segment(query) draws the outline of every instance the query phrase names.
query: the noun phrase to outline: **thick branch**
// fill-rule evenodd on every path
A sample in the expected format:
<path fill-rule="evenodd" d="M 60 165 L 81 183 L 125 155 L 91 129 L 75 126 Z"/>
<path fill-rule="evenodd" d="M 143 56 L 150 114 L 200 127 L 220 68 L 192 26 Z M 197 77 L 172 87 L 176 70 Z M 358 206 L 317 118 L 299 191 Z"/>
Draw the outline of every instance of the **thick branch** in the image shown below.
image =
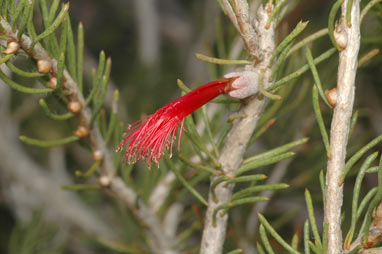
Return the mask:
<path fill-rule="evenodd" d="M 264 109 L 267 103 L 266 99 L 260 99 L 257 97 L 248 99 L 247 104 L 243 106 L 239 114 L 247 117 L 236 120 L 228 136 L 224 147 L 219 158 L 222 168 L 227 176 L 233 176 L 240 166 L 249 140 Z M 231 197 L 234 186 L 233 184 L 227 186 L 223 183 L 218 185 L 215 190 L 217 202 L 215 202 L 210 192 L 204 230 L 202 239 L 201 250 L 201 254 L 218 254 L 222 252 L 227 226 L 228 215 L 217 214 L 216 221 L 216 225 L 212 225 L 214 210 L 219 206 L 228 202 Z M 270 85 L 267 81 L 271 74 L 271 70 L 267 66 L 274 49 L 274 33 L 273 26 L 268 30 L 264 29 L 268 18 L 267 12 L 260 6 L 257 16 L 255 27 L 257 33 L 262 35 L 257 43 L 259 50 L 265 55 L 264 60 L 254 67 L 250 66 L 246 68 L 259 73 L 264 71 L 264 82 L 266 87 Z M 215 181 L 217 177 L 212 177 L 211 182 Z"/>
<path fill-rule="evenodd" d="M 326 192 L 325 223 L 329 224 L 327 254 L 338 254 L 342 252 L 341 213 L 341 209 L 343 197 L 343 186 L 339 185 L 340 177 L 345 167 L 346 149 L 354 100 L 355 83 L 355 79 L 357 67 L 357 59 L 360 43 L 360 0 L 354 0 L 351 15 L 351 28 L 346 25 L 346 12 L 347 0 L 342 5 L 342 21 L 336 30 L 339 31 L 339 38 L 345 38 L 347 42 L 346 48 L 340 52 L 339 59 L 338 77 L 337 84 L 337 102 L 335 107 L 331 126 L 330 143 L 331 154 L 328 162 L 326 180 Z"/>

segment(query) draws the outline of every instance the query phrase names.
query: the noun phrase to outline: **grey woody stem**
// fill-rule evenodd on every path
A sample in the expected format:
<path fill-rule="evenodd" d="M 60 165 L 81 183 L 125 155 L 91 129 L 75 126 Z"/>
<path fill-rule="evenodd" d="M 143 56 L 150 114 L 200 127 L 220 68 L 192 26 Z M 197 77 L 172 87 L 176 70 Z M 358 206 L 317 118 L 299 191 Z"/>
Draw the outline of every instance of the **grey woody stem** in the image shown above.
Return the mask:
<path fill-rule="evenodd" d="M 238 114 L 246 117 L 235 121 L 231 130 L 228 135 L 224 146 L 218 160 L 226 176 L 233 176 L 240 166 L 249 141 L 259 119 L 263 112 L 268 101 L 266 98 L 260 99 L 258 96 L 249 98 Z M 258 11 L 255 22 L 251 22 L 248 12 L 248 6 L 247 1 L 236 0 L 235 3 L 236 15 L 238 20 L 240 32 L 247 47 L 251 47 L 250 52 L 255 52 L 257 49 L 263 56 L 262 61 L 258 62 L 255 66 L 247 66 L 247 70 L 259 73 L 264 72 L 264 87 L 271 85 L 268 81 L 272 71 L 268 66 L 270 59 L 275 47 L 274 42 L 274 30 L 273 23 L 268 30 L 265 27 L 269 14 L 261 6 Z M 224 182 L 216 187 L 215 192 L 217 200 L 214 200 L 210 191 L 201 245 L 201 254 L 221 254 L 226 234 L 228 214 L 217 213 L 216 218 L 216 225 L 213 224 L 215 209 L 221 205 L 226 203 L 230 200 L 234 186 L 233 184 L 227 185 Z M 211 183 L 215 181 L 217 177 L 211 177 Z M 244 14 L 244 17 L 239 16 Z M 244 29 L 250 27 L 250 29 Z"/>
<path fill-rule="evenodd" d="M 343 200 L 343 186 L 339 184 L 340 177 L 345 167 L 346 150 L 351 117 L 353 108 L 355 88 L 355 80 L 357 68 L 357 58 L 360 45 L 360 0 L 354 0 L 351 12 L 351 26 L 346 25 L 346 8 L 348 0 L 345 0 L 342 5 L 342 14 L 341 21 L 336 29 L 337 37 L 346 43 L 346 47 L 339 53 L 339 61 L 337 85 L 337 98 L 331 126 L 330 141 L 330 150 L 331 152 L 327 167 L 325 200 L 326 198 L 325 217 L 325 223 L 329 224 L 327 254 L 338 254 L 342 252 L 341 212 L 341 208 Z"/>

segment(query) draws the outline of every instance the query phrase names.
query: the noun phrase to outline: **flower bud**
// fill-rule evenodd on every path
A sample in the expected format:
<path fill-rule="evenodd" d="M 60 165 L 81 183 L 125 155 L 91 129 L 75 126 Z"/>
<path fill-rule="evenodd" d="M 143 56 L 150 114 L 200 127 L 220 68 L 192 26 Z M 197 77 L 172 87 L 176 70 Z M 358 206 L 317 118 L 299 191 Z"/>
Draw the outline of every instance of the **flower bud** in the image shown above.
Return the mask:
<path fill-rule="evenodd" d="M 104 156 L 102 151 L 100 150 L 94 150 L 92 154 L 92 157 L 94 161 L 99 161 L 103 160 Z"/>
<path fill-rule="evenodd" d="M 98 182 L 101 186 L 106 187 L 108 187 L 110 185 L 111 181 L 110 177 L 106 176 L 102 176 L 98 178 Z"/>
<path fill-rule="evenodd" d="M 251 71 L 245 71 L 241 72 L 234 72 L 226 74 L 224 77 L 227 78 L 237 77 L 232 83 L 231 88 L 232 90 L 228 92 L 228 95 L 234 98 L 241 99 L 243 99 L 255 94 L 258 92 L 258 86 L 259 76 L 257 72 Z"/>
<path fill-rule="evenodd" d="M 57 78 L 53 76 L 52 76 L 48 82 L 46 84 L 47 87 L 52 89 L 56 89 L 57 87 Z"/>
<path fill-rule="evenodd" d="M 337 90 L 338 89 L 334 88 L 330 90 L 325 90 L 325 95 L 328 101 L 331 106 L 335 107 L 337 103 Z"/>
<path fill-rule="evenodd" d="M 18 42 L 14 41 L 9 41 L 7 44 L 7 48 L 2 52 L 5 54 L 10 54 L 15 53 L 19 50 L 20 46 L 20 44 Z"/>
<path fill-rule="evenodd" d="M 37 67 L 39 72 L 42 73 L 49 73 L 51 71 L 52 67 L 51 63 L 50 62 L 46 60 L 41 59 L 37 61 Z"/>
<path fill-rule="evenodd" d="M 81 108 L 81 104 L 79 102 L 75 101 L 71 101 L 67 104 L 69 105 L 67 106 L 69 111 L 72 113 L 76 113 L 80 112 Z"/>
<path fill-rule="evenodd" d="M 79 125 L 75 131 L 72 133 L 76 136 L 80 138 L 83 138 L 88 136 L 89 134 L 89 129 L 87 127 L 80 125 Z"/>

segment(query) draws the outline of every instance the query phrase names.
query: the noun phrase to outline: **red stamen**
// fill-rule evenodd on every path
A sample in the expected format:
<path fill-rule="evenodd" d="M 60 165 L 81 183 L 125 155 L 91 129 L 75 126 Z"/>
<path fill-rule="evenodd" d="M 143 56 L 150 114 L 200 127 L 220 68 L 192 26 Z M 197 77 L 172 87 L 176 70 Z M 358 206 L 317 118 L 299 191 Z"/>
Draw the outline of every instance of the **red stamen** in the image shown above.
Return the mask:
<path fill-rule="evenodd" d="M 163 149 L 169 149 L 171 157 L 173 144 L 177 131 L 180 125 L 178 145 L 179 149 L 181 134 L 183 130 L 184 118 L 219 95 L 230 92 L 234 89 L 231 85 L 236 78 L 235 76 L 230 78 L 223 78 L 213 81 L 202 86 L 173 101 L 161 108 L 153 114 L 133 123 L 125 133 L 126 137 L 118 146 L 117 151 L 123 150 L 124 146 L 128 144 L 125 151 L 124 158 L 129 163 L 135 163 L 139 160 L 147 160 L 147 165 L 150 166 L 152 160 L 158 165 L 163 155 Z"/>

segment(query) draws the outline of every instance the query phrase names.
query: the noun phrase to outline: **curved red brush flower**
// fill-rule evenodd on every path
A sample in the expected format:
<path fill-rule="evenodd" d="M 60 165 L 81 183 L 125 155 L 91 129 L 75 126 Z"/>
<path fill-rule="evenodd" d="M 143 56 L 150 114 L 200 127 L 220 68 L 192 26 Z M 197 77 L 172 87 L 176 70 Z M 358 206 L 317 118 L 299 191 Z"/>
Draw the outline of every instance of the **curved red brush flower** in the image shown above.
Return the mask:
<path fill-rule="evenodd" d="M 159 162 L 163 155 L 163 149 L 169 149 L 171 155 L 173 145 L 177 132 L 180 126 L 178 145 L 179 148 L 180 144 L 180 140 L 183 129 L 183 125 L 185 117 L 213 99 L 222 94 L 226 94 L 236 98 L 244 98 L 257 92 L 257 85 L 250 85 L 258 76 L 251 72 L 243 72 L 241 73 L 234 73 L 228 74 L 223 78 L 213 81 L 201 86 L 181 97 L 171 102 L 158 110 L 153 114 L 131 124 L 129 128 L 124 135 L 127 135 L 117 148 L 117 151 L 121 151 L 128 144 L 125 151 L 124 158 L 129 163 L 135 163 L 139 160 L 147 160 L 147 164 L 149 168 L 153 160 L 158 166 Z"/>

